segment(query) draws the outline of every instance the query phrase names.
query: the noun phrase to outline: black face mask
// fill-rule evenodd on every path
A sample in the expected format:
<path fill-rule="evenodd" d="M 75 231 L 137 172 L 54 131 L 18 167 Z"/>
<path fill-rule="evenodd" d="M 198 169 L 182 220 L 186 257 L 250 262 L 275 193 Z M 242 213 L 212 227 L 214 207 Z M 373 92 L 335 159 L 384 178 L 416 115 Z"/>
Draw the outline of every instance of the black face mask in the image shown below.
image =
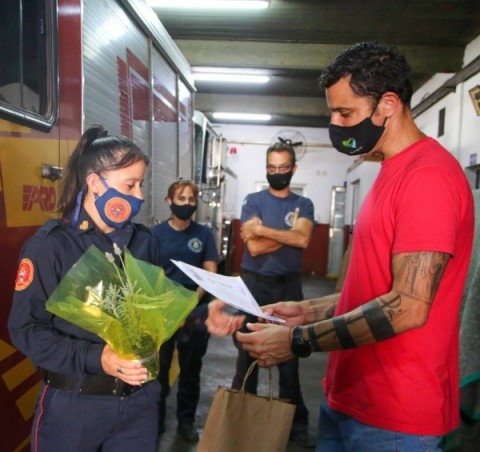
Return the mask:
<path fill-rule="evenodd" d="M 287 187 L 290 183 L 291 179 L 293 175 L 293 171 L 288 171 L 290 172 L 286 173 L 280 174 L 282 173 L 268 174 L 267 172 L 267 180 L 271 188 L 278 191 L 282 190 Z"/>
<path fill-rule="evenodd" d="M 195 205 L 186 204 L 182 205 L 178 205 L 172 202 L 173 203 L 169 206 L 172 212 L 175 216 L 181 220 L 186 220 L 190 219 L 198 207 Z"/>
<path fill-rule="evenodd" d="M 329 135 L 333 146 L 341 153 L 352 156 L 364 154 L 370 152 L 378 142 L 385 129 L 386 117 L 383 126 L 378 126 L 372 123 L 371 116 L 353 126 L 346 127 L 330 124 L 329 127 Z"/>

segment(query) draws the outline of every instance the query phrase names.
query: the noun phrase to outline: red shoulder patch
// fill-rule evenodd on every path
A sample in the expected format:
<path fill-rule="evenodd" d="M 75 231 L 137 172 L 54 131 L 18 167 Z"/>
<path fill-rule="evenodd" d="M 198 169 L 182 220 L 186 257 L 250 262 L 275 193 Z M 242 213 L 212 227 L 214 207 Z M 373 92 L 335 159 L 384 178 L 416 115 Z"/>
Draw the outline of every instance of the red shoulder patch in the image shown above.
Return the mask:
<path fill-rule="evenodd" d="M 15 290 L 20 291 L 26 289 L 30 285 L 33 280 L 34 274 L 34 269 L 32 261 L 27 258 L 21 259 L 21 261 L 17 272 Z"/>

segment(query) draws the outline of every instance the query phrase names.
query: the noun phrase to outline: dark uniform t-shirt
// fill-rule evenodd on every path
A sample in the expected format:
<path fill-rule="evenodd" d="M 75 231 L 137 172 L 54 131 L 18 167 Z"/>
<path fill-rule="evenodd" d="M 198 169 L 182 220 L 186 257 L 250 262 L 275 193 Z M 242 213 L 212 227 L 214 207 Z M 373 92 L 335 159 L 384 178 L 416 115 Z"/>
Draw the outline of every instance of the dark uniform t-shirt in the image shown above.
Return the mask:
<path fill-rule="evenodd" d="M 288 230 L 292 228 L 295 211 L 298 208 L 298 218 L 305 218 L 314 224 L 314 206 L 310 199 L 296 194 L 292 192 L 285 198 L 275 196 L 268 189 L 248 194 L 242 203 L 241 224 L 257 216 L 265 226 L 277 229 Z M 291 246 L 283 246 L 276 251 L 252 257 L 247 248 L 244 253 L 241 265 L 242 269 L 248 271 L 267 276 L 283 275 L 300 272 L 303 249 Z"/>
<path fill-rule="evenodd" d="M 185 230 L 179 231 L 172 228 L 167 221 L 153 227 L 152 232 L 156 240 L 157 240 L 160 264 L 164 269 L 167 276 L 173 280 L 189 287 L 196 285 L 184 272 L 171 262 L 171 259 L 179 260 L 202 269 L 204 261 L 210 261 L 219 262 L 219 257 L 212 232 L 209 228 L 193 221 L 190 224 Z"/>

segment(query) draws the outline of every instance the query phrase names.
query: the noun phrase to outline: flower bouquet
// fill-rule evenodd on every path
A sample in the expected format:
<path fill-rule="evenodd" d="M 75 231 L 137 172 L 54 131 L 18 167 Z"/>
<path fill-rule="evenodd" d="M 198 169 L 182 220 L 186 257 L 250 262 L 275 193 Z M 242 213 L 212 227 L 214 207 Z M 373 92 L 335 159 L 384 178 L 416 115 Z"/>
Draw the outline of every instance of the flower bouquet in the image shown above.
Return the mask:
<path fill-rule="evenodd" d="M 100 252 L 93 244 L 72 267 L 51 295 L 46 304 L 46 309 L 56 315 L 103 338 L 120 356 L 127 359 L 140 360 L 149 372 L 149 380 L 157 378 L 159 368 L 158 352 L 162 343 L 172 336 L 198 302 L 196 294 L 166 277 L 161 268 L 133 257 L 126 248 L 123 260 L 120 248 L 114 244 L 114 252 L 122 266 L 116 264 L 114 255 Z"/>

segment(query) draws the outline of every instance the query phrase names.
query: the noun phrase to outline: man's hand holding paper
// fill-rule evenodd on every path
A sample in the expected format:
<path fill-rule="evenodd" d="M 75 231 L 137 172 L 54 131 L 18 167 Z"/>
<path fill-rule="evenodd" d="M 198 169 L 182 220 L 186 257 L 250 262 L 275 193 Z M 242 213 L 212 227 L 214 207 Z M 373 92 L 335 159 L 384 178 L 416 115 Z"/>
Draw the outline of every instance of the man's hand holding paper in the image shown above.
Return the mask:
<path fill-rule="evenodd" d="M 234 277 L 217 274 L 195 267 L 180 261 L 171 261 L 180 268 L 184 273 L 205 290 L 220 300 L 233 307 L 239 310 L 273 322 L 284 323 L 283 319 L 264 313 L 240 277 Z"/>

